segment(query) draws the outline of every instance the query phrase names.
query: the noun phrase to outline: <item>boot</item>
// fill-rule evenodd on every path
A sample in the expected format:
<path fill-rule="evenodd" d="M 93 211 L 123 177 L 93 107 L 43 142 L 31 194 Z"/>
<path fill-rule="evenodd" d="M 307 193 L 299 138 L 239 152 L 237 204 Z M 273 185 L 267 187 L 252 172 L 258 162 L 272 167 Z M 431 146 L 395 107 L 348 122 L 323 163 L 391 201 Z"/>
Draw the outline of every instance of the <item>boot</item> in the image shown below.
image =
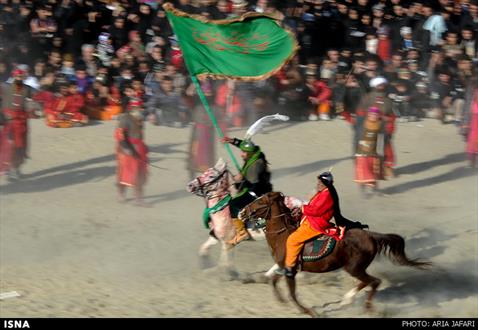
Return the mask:
<path fill-rule="evenodd" d="M 246 240 L 250 238 L 250 236 L 245 227 L 245 226 L 244 222 L 238 219 L 234 218 L 233 221 L 236 231 L 235 237 L 227 242 L 228 244 L 232 245 L 236 245 L 243 241 L 244 240 Z"/>
<path fill-rule="evenodd" d="M 289 278 L 294 278 L 297 272 L 295 268 L 296 267 L 283 267 L 285 268 L 280 268 L 275 270 L 274 273 L 278 275 L 285 276 Z"/>

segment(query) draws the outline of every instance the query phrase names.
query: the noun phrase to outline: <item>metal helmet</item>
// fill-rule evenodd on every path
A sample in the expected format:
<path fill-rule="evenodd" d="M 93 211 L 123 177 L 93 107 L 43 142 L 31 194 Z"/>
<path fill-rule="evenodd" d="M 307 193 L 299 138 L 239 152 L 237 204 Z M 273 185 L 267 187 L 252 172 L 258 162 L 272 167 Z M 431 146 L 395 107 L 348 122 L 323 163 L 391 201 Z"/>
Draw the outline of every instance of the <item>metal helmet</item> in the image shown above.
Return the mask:
<path fill-rule="evenodd" d="M 257 150 L 257 146 L 250 140 L 243 140 L 240 144 L 239 146 L 240 150 L 241 150 L 245 152 L 253 152 Z"/>
<path fill-rule="evenodd" d="M 331 172 L 329 171 L 328 171 L 321 173 L 318 177 L 319 181 L 320 180 L 327 186 L 333 183 L 333 176 Z"/>

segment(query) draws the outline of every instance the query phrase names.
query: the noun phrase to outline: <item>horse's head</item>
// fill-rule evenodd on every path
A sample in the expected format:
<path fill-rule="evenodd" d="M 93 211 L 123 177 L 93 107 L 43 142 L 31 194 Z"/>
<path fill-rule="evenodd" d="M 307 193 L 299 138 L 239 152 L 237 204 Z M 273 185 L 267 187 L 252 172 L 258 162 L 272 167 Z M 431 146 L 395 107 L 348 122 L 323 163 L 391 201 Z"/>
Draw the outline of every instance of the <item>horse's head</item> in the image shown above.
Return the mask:
<path fill-rule="evenodd" d="M 189 182 L 187 186 L 187 190 L 192 193 L 202 197 L 213 196 L 221 195 L 227 191 L 229 187 L 228 176 L 228 172 L 227 165 L 221 157 L 214 167 L 208 169 L 202 174 L 190 182 Z"/>
<path fill-rule="evenodd" d="M 246 206 L 239 212 L 238 217 L 243 221 L 253 221 L 253 226 L 260 228 L 265 226 L 268 220 L 269 220 L 278 214 L 290 214 L 289 209 L 285 206 L 284 201 L 284 195 L 280 192 L 270 192 L 258 198 L 254 201 Z"/>

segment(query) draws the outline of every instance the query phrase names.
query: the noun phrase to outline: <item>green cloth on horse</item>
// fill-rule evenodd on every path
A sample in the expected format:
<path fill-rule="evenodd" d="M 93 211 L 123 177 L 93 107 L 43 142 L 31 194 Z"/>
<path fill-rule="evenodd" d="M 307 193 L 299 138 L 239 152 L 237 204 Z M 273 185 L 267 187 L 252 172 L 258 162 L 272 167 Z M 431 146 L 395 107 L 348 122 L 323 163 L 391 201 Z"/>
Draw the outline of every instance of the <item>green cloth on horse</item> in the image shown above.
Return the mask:
<path fill-rule="evenodd" d="M 231 197 L 228 193 L 227 195 L 212 207 L 208 208 L 209 207 L 206 207 L 203 213 L 203 223 L 206 229 L 209 229 L 209 226 L 208 226 L 210 214 L 213 214 L 224 209 L 226 207 L 227 207 L 231 199 Z"/>

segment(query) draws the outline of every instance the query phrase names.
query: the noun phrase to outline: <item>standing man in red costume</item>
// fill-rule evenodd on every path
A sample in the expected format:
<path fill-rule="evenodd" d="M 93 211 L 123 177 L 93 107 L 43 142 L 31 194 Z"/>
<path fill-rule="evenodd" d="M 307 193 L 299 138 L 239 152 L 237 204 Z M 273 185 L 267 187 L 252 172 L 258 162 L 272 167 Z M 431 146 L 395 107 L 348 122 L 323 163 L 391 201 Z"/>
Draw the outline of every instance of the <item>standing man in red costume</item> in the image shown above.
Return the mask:
<path fill-rule="evenodd" d="M 143 190 L 147 177 L 147 169 L 148 159 L 147 157 L 148 149 L 143 140 L 143 122 L 142 109 L 139 104 L 130 103 L 128 111 L 120 115 L 118 119 L 119 122 L 115 132 L 117 160 L 118 160 L 117 179 L 117 183 L 120 203 L 126 201 L 125 196 L 127 186 L 134 188 L 135 198 L 136 205 L 145 207 L 150 206 L 143 201 Z"/>
<path fill-rule="evenodd" d="M 0 92 L 2 101 L 1 110 L 5 119 L 2 131 L 0 133 L 0 175 L 7 173 L 9 180 L 21 179 L 20 167 L 27 157 L 28 129 L 27 120 L 28 118 L 27 105 L 27 100 L 31 99 L 33 91 L 32 88 L 24 84 L 24 71 L 17 69 L 11 73 L 14 79 L 11 84 L 3 83 L 0 87 Z"/>

